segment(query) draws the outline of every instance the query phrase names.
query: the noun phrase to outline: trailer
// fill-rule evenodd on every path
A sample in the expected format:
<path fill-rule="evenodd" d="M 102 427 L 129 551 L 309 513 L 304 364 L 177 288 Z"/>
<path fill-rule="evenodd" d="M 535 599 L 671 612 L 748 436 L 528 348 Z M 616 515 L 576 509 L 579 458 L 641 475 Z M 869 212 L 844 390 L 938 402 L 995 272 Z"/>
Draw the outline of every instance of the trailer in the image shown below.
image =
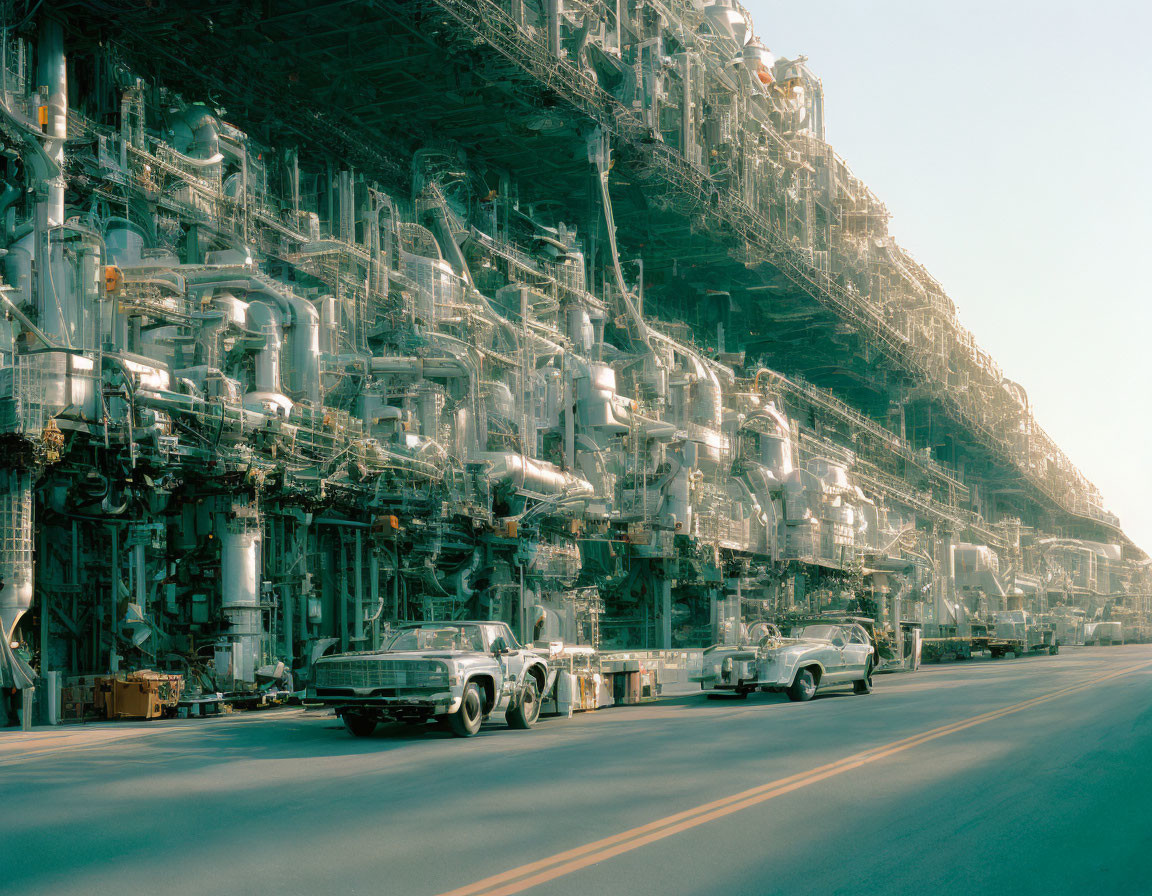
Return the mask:
<path fill-rule="evenodd" d="M 1033 653 L 1046 652 L 1055 656 L 1059 651 L 1055 628 L 1049 624 L 1038 622 L 1023 609 L 997 612 L 987 643 L 987 649 L 993 658 L 1001 658 L 1011 653 L 1018 658 Z"/>
<path fill-rule="evenodd" d="M 975 654 L 989 651 L 989 626 L 981 622 L 965 623 L 966 632 L 962 633 L 959 625 L 948 625 L 936 626 L 937 635 L 923 639 L 923 657 L 925 662 L 936 662 L 963 661 L 969 659 Z"/>
<path fill-rule="evenodd" d="M 1015 658 L 1046 651 L 1053 655 L 1060 652 L 1055 627 L 1046 623 L 1038 623 L 1026 613 L 1018 610 L 998 613 L 996 621 L 990 624 L 975 622 L 967 625 L 967 634 L 959 634 L 957 626 L 941 626 L 938 636 L 923 639 L 924 662 L 964 661 L 977 654 L 986 653 L 996 660 L 1012 654 Z"/>
<path fill-rule="evenodd" d="M 1124 631 L 1122 623 L 1115 621 L 1099 621 L 1085 624 L 1084 644 L 1105 646 L 1124 645 Z"/>
<path fill-rule="evenodd" d="M 1085 635 L 1086 615 L 1084 611 L 1076 608 L 1060 607 L 1053 611 L 1039 617 L 1041 622 L 1054 628 L 1056 635 L 1056 642 L 1058 646 L 1079 646 L 1085 644 Z"/>

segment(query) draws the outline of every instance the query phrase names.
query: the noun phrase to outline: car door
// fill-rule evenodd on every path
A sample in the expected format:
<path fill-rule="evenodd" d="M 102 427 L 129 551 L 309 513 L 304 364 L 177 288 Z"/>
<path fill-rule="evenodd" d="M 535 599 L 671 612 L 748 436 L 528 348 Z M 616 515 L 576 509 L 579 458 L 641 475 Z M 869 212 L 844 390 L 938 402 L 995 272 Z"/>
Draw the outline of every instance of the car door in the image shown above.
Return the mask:
<path fill-rule="evenodd" d="M 518 686 L 522 678 L 525 665 L 524 652 L 509 628 L 504 623 L 485 625 L 490 650 L 492 648 L 494 658 L 500 667 L 502 680 L 498 685 L 500 708 L 506 707 L 516 695 Z M 504 650 L 496 653 L 495 646 L 503 643 Z"/>
<path fill-rule="evenodd" d="M 829 633 L 828 638 L 831 643 L 821 650 L 821 660 L 825 670 L 822 678 L 823 682 L 832 683 L 845 680 L 847 676 L 845 653 L 847 641 L 847 634 L 842 627 L 837 626 Z"/>
<path fill-rule="evenodd" d="M 847 643 L 841 654 L 844 658 L 846 678 L 852 680 L 863 679 L 868 659 L 872 652 L 872 646 L 866 631 L 860 625 L 853 625 L 846 628 Z"/>

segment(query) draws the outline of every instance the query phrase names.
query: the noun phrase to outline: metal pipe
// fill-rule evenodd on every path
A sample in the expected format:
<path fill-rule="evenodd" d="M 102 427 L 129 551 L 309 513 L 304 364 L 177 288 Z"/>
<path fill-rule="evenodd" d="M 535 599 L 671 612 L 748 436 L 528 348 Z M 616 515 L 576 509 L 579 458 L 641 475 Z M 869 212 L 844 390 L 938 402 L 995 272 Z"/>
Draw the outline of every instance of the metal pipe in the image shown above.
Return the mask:
<path fill-rule="evenodd" d="M 8 310 L 36 338 L 49 349 L 60 349 L 61 347 L 41 331 L 8 296 L 10 287 L 0 285 L 0 299 Z"/>
<path fill-rule="evenodd" d="M 119 545 L 119 530 L 117 526 L 111 525 L 111 541 L 110 564 L 111 568 L 109 598 L 109 631 L 112 635 L 112 642 L 110 647 L 109 668 L 115 672 L 117 667 L 115 653 L 115 630 L 119 592 L 119 582 L 118 563 L 120 550 Z"/>
<path fill-rule="evenodd" d="M 372 622 L 371 648 L 376 649 L 379 645 L 379 617 L 383 607 L 379 592 L 379 558 L 376 550 L 371 550 L 369 557 L 369 576 L 370 598 L 376 609 Z"/>
<path fill-rule="evenodd" d="M 49 228 L 63 225 L 65 214 L 64 202 L 66 183 L 63 173 L 64 149 L 67 133 L 67 73 L 62 22 L 52 17 L 42 19 L 38 52 L 38 84 L 48 88 L 45 111 L 46 119 L 45 134 L 47 138 L 45 148 L 59 168 L 59 173 L 48 181 L 45 202 L 47 217 L 46 223 Z M 40 263 L 46 266 L 47 258 Z"/>
<path fill-rule="evenodd" d="M 353 640 L 361 646 L 364 639 L 364 599 L 362 573 L 362 532 L 359 528 L 354 533 L 354 578 L 355 600 L 355 615 L 353 621 Z"/>
<path fill-rule="evenodd" d="M 401 356 L 372 357 L 369 365 L 372 373 L 380 375 L 410 375 L 417 379 L 432 377 L 437 378 L 465 378 L 470 375 L 466 365 L 458 359 L 446 357 L 442 358 L 425 358 Z"/>

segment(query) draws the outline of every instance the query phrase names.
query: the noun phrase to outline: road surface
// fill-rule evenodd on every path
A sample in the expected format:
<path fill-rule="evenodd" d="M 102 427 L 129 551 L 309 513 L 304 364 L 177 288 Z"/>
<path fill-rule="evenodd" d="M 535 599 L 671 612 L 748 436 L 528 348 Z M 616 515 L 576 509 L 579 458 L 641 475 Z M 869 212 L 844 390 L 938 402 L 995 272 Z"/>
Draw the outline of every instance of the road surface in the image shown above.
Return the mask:
<path fill-rule="evenodd" d="M 792 704 L 779 694 L 716 702 L 700 695 L 543 721 L 535 731 L 515 732 L 493 723 L 469 741 L 433 730 L 381 729 L 369 740 L 354 739 L 330 716 L 291 708 L 219 718 L 0 732 L 0 894 L 372 894 L 376 896 L 494 896 L 498 894 L 714 894 L 1091 893 L 1152 893 L 1152 646 L 1066 649 L 1060 655 L 929 667 L 915 674 L 880 676 L 870 697 L 832 692 L 807 704 Z"/>

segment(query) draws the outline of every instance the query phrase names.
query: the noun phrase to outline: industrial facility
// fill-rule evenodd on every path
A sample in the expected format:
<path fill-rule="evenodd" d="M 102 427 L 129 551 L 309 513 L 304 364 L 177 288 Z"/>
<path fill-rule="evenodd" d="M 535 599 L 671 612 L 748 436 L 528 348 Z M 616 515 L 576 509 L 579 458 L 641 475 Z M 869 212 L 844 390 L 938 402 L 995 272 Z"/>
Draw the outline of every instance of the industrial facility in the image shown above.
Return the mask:
<path fill-rule="evenodd" d="M 672 652 L 746 643 L 755 626 L 832 614 L 870 620 L 894 667 L 925 645 L 944 655 L 1017 626 L 1047 627 L 1061 644 L 1085 643 L 1102 624 L 1120 640 L 1152 640 L 1152 566 L 1087 480 L 1033 418 L 1025 386 L 1009 380 L 959 320 L 945 289 L 887 233 L 888 210 L 826 142 L 824 86 L 805 60 L 775 57 L 737 0 L 390 0 L 383 2 L 156 3 L 10 3 L 0 46 L 3 232 L 0 253 L 0 684 L 7 688 L 146 669 L 185 677 L 185 693 L 298 689 L 325 654 L 375 649 L 398 624 L 421 620 L 499 620 L 525 644 L 562 642 L 604 652 Z"/>

